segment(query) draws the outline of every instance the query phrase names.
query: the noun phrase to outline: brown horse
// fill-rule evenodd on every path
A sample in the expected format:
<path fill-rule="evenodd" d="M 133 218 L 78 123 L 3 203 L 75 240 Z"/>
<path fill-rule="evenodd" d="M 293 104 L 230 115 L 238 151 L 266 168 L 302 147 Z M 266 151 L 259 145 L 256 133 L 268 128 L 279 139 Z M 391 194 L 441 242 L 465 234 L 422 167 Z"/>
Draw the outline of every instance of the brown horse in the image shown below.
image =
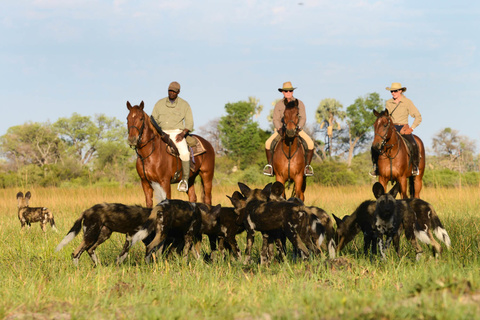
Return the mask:
<path fill-rule="evenodd" d="M 397 181 L 400 185 L 400 191 L 403 199 L 408 198 L 407 193 L 407 178 L 409 179 L 410 197 L 419 198 L 422 187 L 422 179 L 424 174 L 425 164 L 425 151 L 423 143 L 420 137 L 413 135 L 419 149 L 420 160 L 418 168 L 419 170 L 419 175 L 415 176 L 412 175 L 412 164 L 410 160 L 410 155 L 406 143 L 399 132 L 397 131 L 387 109 L 379 113 L 374 110 L 374 113 L 377 118 L 374 124 L 374 128 L 375 136 L 371 147 L 379 153 L 378 166 L 378 170 L 379 176 L 378 180 L 383 186 L 386 191 L 388 181 Z"/>
<path fill-rule="evenodd" d="M 281 139 L 275 147 L 273 155 L 273 167 L 276 177 L 276 181 L 278 181 L 285 185 L 286 182 L 294 182 L 294 189 L 292 194 L 304 201 L 304 194 L 306 187 L 306 180 L 304 176 L 305 160 L 305 152 L 301 141 L 298 135 L 299 110 L 297 101 L 291 101 L 286 106 L 283 119 L 284 124 L 280 133 L 281 135 Z"/>
<path fill-rule="evenodd" d="M 127 117 L 128 135 L 128 141 L 130 145 L 135 148 L 137 155 L 136 169 L 141 179 L 142 186 L 145 196 L 147 207 L 153 207 L 153 192 L 152 183 L 155 182 L 161 186 L 167 199 L 171 199 L 171 191 L 170 184 L 177 182 L 182 178 L 181 167 L 181 162 L 178 157 L 173 156 L 167 152 L 167 144 L 163 142 L 157 131 L 152 124 L 149 117 L 144 110 L 144 104 L 143 100 L 139 105 L 132 106 L 127 100 L 127 106 L 129 113 Z M 202 182 L 203 190 L 202 201 L 207 204 L 211 205 L 212 180 L 214 175 L 215 153 L 211 144 L 206 140 L 199 136 L 195 136 L 202 144 L 206 152 L 195 156 L 191 168 L 190 175 L 188 181 L 188 196 L 190 202 L 197 202 L 194 186 L 195 177 L 200 174 Z M 178 170 L 180 175 L 175 175 Z M 165 199 L 157 199 L 161 201 Z"/>

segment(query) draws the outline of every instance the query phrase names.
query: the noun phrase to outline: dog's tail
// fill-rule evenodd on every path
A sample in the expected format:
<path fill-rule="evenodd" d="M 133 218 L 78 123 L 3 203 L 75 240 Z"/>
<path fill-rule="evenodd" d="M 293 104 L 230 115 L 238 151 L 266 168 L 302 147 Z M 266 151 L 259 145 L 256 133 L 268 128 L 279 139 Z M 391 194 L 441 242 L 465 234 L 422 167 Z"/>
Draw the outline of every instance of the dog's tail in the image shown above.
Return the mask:
<path fill-rule="evenodd" d="M 162 201 L 166 199 L 166 193 L 159 183 L 153 181 L 152 180 L 151 185 L 154 191 L 154 198 L 156 199 L 157 203 Z"/>
<path fill-rule="evenodd" d="M 445 244 L 448 249 L 451 247 L 451 240 L 446 230 L 443 226 L 439 218 L 434 209 L 430 206 L 431 211 L 430 212 L 431 217 L 432 221 L 432 228 L 436 237 L 441 240 Z"/>
<path fill-rule="evenodd" d="M 133 246 L 136 242 L 141 241 L 148 237 L 150 233 L 154 230 L 156 224 L 157 216 L 157 212 L 164 208 L 160 205 L 156 205 L 151 211 L 150 215 L 144 224 L 138 230 L 132 237 L 132 242 L 131 246 Z"/>
<path fill-rule="evenodd" d="M 55 250 L 57 252 L 60 250 L 71 241 L 76 237 L 81 230 L 82 224 L 84 217 L 85 213 L 82 213 L 81 217 L 80 218 L 76 220 L 74 224 L 70 230 L 64 238 L 58 245 Z"/>

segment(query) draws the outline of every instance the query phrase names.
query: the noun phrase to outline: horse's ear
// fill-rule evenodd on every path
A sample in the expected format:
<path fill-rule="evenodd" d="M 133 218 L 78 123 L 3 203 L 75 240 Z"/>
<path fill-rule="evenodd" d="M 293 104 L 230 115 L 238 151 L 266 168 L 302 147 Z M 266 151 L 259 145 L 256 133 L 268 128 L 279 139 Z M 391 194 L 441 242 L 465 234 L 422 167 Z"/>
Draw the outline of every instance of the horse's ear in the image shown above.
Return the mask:
<path fill-rule="evenodd" d="M 400 185 L 397 181 L 395 184 L 389 192 L 389 194 L 393 196 L 395 199 L 400 190 Z"/>
<path fill-rule="evenodd" d="M 378 118 L 380 115 L 380 113 L 376 110 L 374 109 L 373 111 L 374 115 Z"/>
<path fill-rule="evenodd" d="M 388 109 L 385 109 L 384 112 L 386 116 L 389 116 L 390 115 Z"/>
<path fill-rule="evenodd" d="M 129 101 L 128 100 L 126 104 L 128 109 L 131 110 L 132 107 Z"/>
<path fill-rule="evenodd" d="M 139 106 L 142 111 L 144 108 L 144 101 L 142 100 Z"/>
<path fill-rule="evenodd" d="M 378 182 L 377 182 L 373 185 L 372 190 L 372 191 L 376 199 L 377 199 L 384 194 L 385 194 L 385 190 L 382 184 Z"/>

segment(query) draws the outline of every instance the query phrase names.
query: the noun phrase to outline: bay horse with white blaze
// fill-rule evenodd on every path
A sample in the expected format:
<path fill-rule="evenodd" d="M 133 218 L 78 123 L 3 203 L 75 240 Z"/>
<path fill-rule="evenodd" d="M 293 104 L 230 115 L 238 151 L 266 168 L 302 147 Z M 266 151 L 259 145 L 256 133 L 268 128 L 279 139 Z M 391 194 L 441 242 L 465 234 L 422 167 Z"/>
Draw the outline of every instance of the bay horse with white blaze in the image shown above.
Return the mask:
<path fill-rule="evenodd" d="M 422 188 L 422 179 L 424 174 L 425 164 L 425 151 L 423 142 L 418 136 L 414 135 L 415 141 L 419 149 L 420 160 L 418 166 L 419 174 L 415 176 L 412 175 L 413 164 L 411 160 L 411 156 L 404 138 L 401 135 L 396 129 L 387 109 L 381 112 L 374 111 L 374 113 L 377 118 L 374 124 L 374 128 L 375 136 L 371 147 L 379 153 L 378 164 L 378 180 L 383 186 L 385 191 L 389 181 L 397 181 L 400 185 L 400 191 L 403 199 L 408 198 L 407 191 L 407 177 L 409 181 L 410 196 L 416 198 L 420 198 L 420 192 Z"/>
<path fill-rule="evenodd" d="M 161 139 L 160 135 L 151 122 L 150 118 L 144 110 L 144 104 L 143 100 L 139 105 L 132 106 L 127 100 L 127 106 L 129 113 L 127 117 L 128 137 L 128 141 L 131 147 L 135 148 L 137 155 L 136 169 L 141 179 L 142 186 L 145 196 L 147 207 L 153 207 L 153 193 L 152 182 L 158 183 L 164 191 L 165 199 L 157 199 L 160 201 L 166 199 L 171 199 L 171 184 L 177 182 L 182 178 L 181 167 L 181 162 L 178 157 L 173 156 L 167 152 L 167 144 Z M 201 137 L 196 135 L 191 135 L 197 138 L 204 148 L 206 152 L 194 156 L 188 180 L 188 196 L 190 202 L 197 202 L 197 199 L 194 187 L 194 182 L 197 175 L 200 175 L 203 188 L 202 202 L 211 205 L 212 180 L 214 175 L 215 155 L 214 149 L 208 141 Z"/>
<path fill-rule="evenodd" d="M 305 159 L 305 151 L 300 138 L 298 135 L 299 109 L 297 100 L 288 103 L 285 108 L 283 120 L 284 124 L 280 133 L 281 137 L 280 141 L 277 143 L 273 152 L 273 170 L 276 177 L 276 181 L 278 181 L 285 185 L 286 182 L 294 182 L 294 190 L 292 191 L 292 195 L 304 200 L 304 194 L 306 187 L 306 177 L 304 177 Z"/>

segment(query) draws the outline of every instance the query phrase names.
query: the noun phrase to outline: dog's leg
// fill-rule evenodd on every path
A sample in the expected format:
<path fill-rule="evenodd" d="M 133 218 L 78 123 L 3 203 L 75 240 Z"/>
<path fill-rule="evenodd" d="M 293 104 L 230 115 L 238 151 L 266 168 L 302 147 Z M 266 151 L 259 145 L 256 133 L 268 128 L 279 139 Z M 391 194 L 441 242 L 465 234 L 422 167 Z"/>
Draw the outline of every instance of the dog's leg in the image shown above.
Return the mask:
<path fill-rule="evenodd" d="M 76 248 L 72 254 L 72 256 L 73 262 L 75 266 L 78 266 L 79 259 L 81 255 L 85 250 L 87 247 L 87 245 L 84 239 L 81 244 Z"/>
<path fill-rule="evenodd" d="M 96 267 L 100 263 L 98 258 L 95 252 L 96 248 L 102 243 L 106 241 L 111 236 L 112 232 L 113 231 L 105 226 L 103 226 L 100 231 L 100 232 L 99 236 L 97 240 L 91 247 L 87 249 L 87 252 L 90 256 Z"/>
<path fill-rule="evenodd" d="M 265 234 L 262 234 L 262 245 L 260 259 L 260 264 L 263 265 L 267 263 L 268 261 L 268 248 L 269 236 L 267 233 L 263 233 Z"/>
<path fill-rule="evenodd" d="M 251 260 L 251 251 L 253 246 L 254 240 L 254 236 L 255 231 L 253 230 L 247 230 L 247 238 L 245 252 L 244 265 L 249 264 Z"/>
<path fill-rule="evenodd" d="M 125 259 L 128 255 L 129 249 L 131 248 L 132 244 L 132 237 L 128 235 L 126 235 L 126 239 L 121 253 L 120 254 L 117 258 L 117 265 L 118 265 L 122 264 Z"/>

